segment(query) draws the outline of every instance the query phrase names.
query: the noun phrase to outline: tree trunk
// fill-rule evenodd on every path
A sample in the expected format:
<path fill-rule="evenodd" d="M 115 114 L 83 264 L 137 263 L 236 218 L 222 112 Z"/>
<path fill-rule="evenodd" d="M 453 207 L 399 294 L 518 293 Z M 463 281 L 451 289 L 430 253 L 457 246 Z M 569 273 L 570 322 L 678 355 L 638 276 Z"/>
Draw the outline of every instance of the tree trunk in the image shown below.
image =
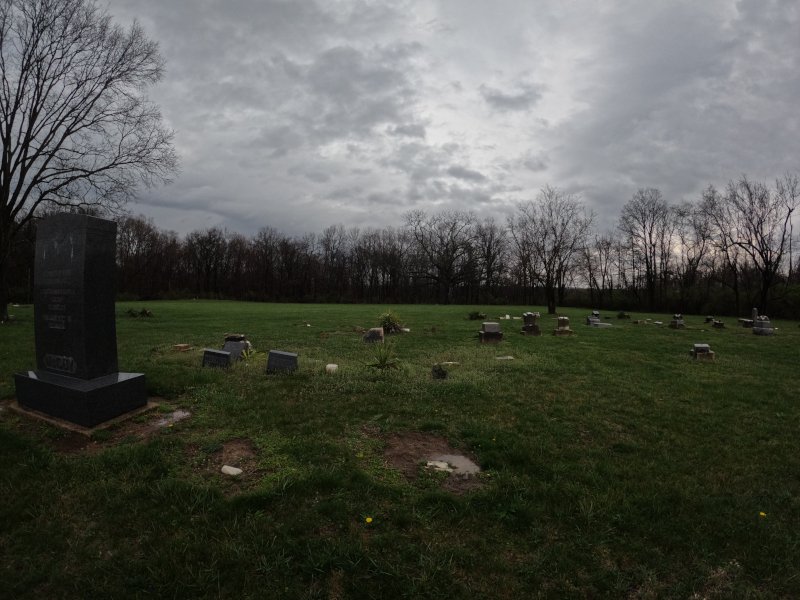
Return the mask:
<path fill-rule="evenodd" d="M 8 284 L 7 279 L 8 261 L 7 257 L 0 256 L 0 323 L 7 322 L 9 319 L 8 306 L 9 301 L 8 292 Z"/>
<path fill-rule="evenodd" d="M 545 285 L 545 292 L 548 314 L 552 315 L 556 313 L 556 289 L 554 285 Z"/>

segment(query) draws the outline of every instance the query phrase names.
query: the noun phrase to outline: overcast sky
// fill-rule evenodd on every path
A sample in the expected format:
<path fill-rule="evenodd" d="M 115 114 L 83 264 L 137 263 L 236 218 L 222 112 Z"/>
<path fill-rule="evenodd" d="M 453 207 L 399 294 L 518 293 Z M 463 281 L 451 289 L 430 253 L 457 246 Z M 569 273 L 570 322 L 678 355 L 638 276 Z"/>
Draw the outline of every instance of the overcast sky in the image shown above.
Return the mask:
<path fill-rule="evenodd" d="M 787 172 L 800 172 L 800 3 L 796 0 L 609 1 L 599 0 L 107 0 L 110 13 L 123 25 L 136 18 L 159 45 L 168 65 L 165 77 L 148 95 L 160 105 L 167 125 L 175 130 L 182 168 L 172 185 L 142 192 L 132 211 L 151 217 L 159 227 L 183 233 L 215 225 L 250 235 L 266 225 L 291 234 L 318 232 L 332 224 L 362 227 L 400 225 L 407 210 L 465 209 L 503 221 L 519 201 L 532 199 L 545 183 L 578 194 L 596 214 L 600 230 L 615 224 L 621 207 L 639 187 L 658 187 L 670 203 L 696 198 L 709 183 L 721 185 L 741 174 L 770 181 Z"/>

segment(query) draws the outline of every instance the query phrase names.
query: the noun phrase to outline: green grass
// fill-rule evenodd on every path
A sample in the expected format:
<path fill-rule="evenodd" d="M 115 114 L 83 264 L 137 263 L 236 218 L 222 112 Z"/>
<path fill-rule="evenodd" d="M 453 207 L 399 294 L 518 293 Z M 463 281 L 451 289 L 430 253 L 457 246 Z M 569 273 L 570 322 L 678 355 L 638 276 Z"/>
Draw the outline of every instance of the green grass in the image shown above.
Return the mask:
<path fill-rule="evenodd" d="M 470 311 L 517 315 L 537 307 L 293 305 L 190 301 L 119 304 L 117 326 L 121 370 L 145 372 L 150 393 L 165 398 L 162 414 L 181 407 L 193 416 L 143 439 L 106 432 L 96 436 L 91 451 L 63 452 L 59 441 L 69 434 L 4 410 L 0 414 L 0 585 L 4 597 L 510 598 L 553 597 L 668 598 L 800 597 L 800 409 L 797 402 L 800 331 L 796 322 L 776 321 L 777 335 L 759 338 L 727 318 L 725 330 L 708 329 L 700 316 L 686 316 L 686 330 L 638 325 L 612 317 L 613 329 L 591 329 L 582 324 L 588 310 L 565 310 L 577 335 L 567 339 L 549 335 L 556 323 L 544 315 L 541 338 L 518 335 L 521 321 L 500 321 L 506 336 L 499 346 L 477 344 L 479 322 L 466 320 Z M 384 436 L 407 431 L 432 432 L 476 457 L 483 468 L 483 488 L 458 496 L 443 490 L 437 473 L 410 481 L 383 461 Z M 0 399 L 14 396 L 12 373 L 34 367 L 32 308 L 20 307 L 13 324 L 0 326 Z M 412 332 L 390 337 L 397 369 L 375 369 L 376 348 L 363 344 L 355 327 L 372 328 L 390 308 Z M 200 368 L 202 347 L 220 347 L 224 332 L 245 332 L 258 352 L 228 372 Z M 248 440 L 256 450 L 250 478 L 238 483 L 204 467 L 230 440 Z M 293 375 L 264 375 L 268 349 L 297 351 L 301 368 Z M 694 363 L 687 353 L 695 342 L 707 342 L 718 355 L 714 363 Z M 445 381 L 431 378 L 432 364 L 456 360 Z M 124 312 L 147 307 L 154 318 L 131 319 Z M 196 350 L 176 354 L 176 343 L 191 343 Z M 335 375 L 324 374 L 327 362 L 340 365 Z M 636 318 L 670 319 L 667 315 L 632 314 Z"/>

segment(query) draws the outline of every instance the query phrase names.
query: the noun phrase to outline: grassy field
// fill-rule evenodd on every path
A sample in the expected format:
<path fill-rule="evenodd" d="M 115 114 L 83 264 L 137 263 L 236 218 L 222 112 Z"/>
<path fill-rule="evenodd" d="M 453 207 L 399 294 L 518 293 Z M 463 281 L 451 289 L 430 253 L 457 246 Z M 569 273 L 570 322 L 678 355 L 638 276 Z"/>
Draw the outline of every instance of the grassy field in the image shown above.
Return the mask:
<path fill-rule="evenodd" d="M 550 335 L 555 321 L 544 315 L 542 337 L 519 336 L 520 320 L 501 321 L 506 339 L 497 346 L 477 344 L 478 323 L 465 318 L 472 310 L 515 316 L 538 307 L 392 306 L 412 332 L 386 338 L 398 362 L 396 370 L 372 368 L 377 348 L 363 344 L 357 328 L 374 327 L 387 306 L 291 305 L 188 301 L 119 304 L 117 325 L 121 370 L 146 373 L 150 395 L 162 398 L 157 409 L 87 438 L 18 415 L 5 404 L 0 414 L 0 593 L 5 598 L 111 597 L 240 598 L 517 598 L 554 597 L 665 598 L 800 597 L 800 331 L 796 322 L 774 321 L 776 336 L 759 338 L 729 319 L 724 330 L 710 330 L 699 316 L 686 316 L 686 330 L 669 330 L 667 315 L 632 314 L 665 321 L 664 328 L 611 318 L 612 329 L 591 329 L 582 324 L 588 310 L 564 310 L 577 334 L 567 339 Z M 13 373 L 35 366 L 31 307 L 19 307 L 13 324 L 0 326 L 0 399 L 13 398 Z M 462 482 L 387 458 L 390 448 L 412 451 L 426 443 L 445 444 L 473 458 L 484 469 L 476 480 Z M 228 372 L 200 368 L 202 347 L 220 347 L 225 332 L 245 332 L 258 352 Z M 295 375 L 265 375 L 266 350 L 298 351 L 301 366 Z M 707 342 L 718 355 L 714 363 L 693 362 L 687 353 L 696 342 Z M 433 363 L 455 361 L 444 381 L 430 377 Z M 241 465 L 244 475 L 233 479 L 218 472 L 223 463 Z M 129 318 L 125 311 L 146 306 L 153 318 Z M 187 419 L 169 422 L 176 408 L 191 413 Z M 179 354 L 172 345 L 189 342 L 196 350 Z M 327 362 L 340 365 L 335 375 L 325 375 Z"/>

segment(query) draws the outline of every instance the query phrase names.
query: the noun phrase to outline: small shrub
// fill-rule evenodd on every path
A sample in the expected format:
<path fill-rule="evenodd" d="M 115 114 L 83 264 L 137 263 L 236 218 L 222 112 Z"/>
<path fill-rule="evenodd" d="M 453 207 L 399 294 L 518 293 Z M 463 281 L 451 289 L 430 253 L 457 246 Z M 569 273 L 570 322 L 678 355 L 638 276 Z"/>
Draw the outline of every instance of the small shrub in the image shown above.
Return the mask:
<path fill-rule="evenodd" d="M 468 319 L 471 320 L 483 320 L 487 318 L 487 315 L 478 311 L 473 311 L 468 314 Z"/>
<path fill-rule="evenodd" d="M 394 355 L 393 347 L 389 344 L 380 344 L 375 346 L 374 359 L 373 363 L 368 363 L 368 366 L 382 370 L 398 368 L 399 360 Z"/>
<path fill-rule="evenodd" d="M 383 329 L 385 334 L 389 334 L 400 333 L 402 330 L 402 324 L 397 314 L 391 311 L 384 313 L 379 316 L 379 324 Z"/>

